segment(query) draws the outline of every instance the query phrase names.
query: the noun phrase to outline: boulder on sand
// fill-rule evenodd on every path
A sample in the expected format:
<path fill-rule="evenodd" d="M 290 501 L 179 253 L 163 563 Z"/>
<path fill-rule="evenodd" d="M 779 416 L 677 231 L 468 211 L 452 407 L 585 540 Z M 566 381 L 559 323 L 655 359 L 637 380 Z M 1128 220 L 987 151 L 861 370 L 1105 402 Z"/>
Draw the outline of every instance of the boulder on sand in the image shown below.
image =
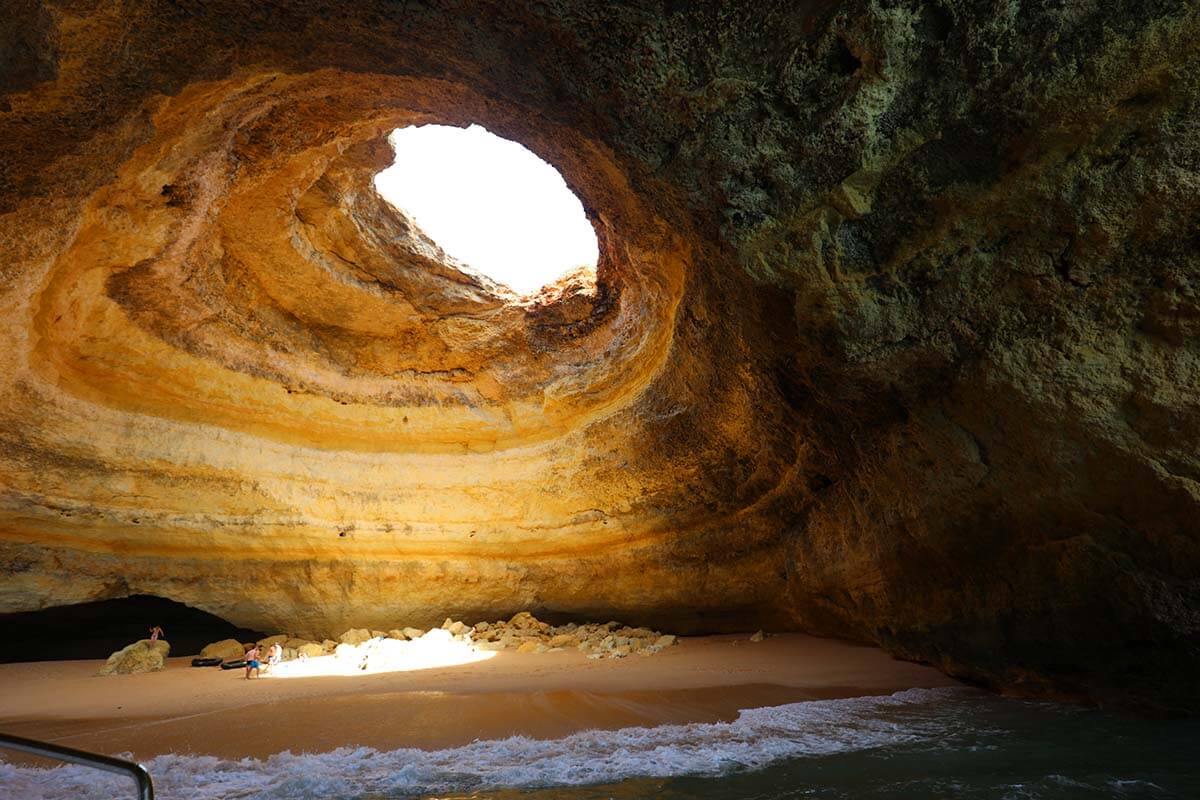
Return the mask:
<path fill-rule="evenodd" d="M 339 642 L 344 644 L 357 645 L 370 640 L 373 637 L 371 631 L 367 629 L 355 629 L 351 628 L 338 637 Z"/>
<path fill-rule="evenodd" d="M 324 645 L 313 642 L 309 642 L 297 648 L 297 655 L 309 658 L 313 658 L 325 655 L 326 651 Z"/>
<path fill-rule="evenodd" d="M 205 658 L 220 658 L 225 661 L 230 661 L 242 659 L 245 652 L 241 643 L 234 639 L 226 639 L 206 645 L 200 652 L 200 657 Z"/>
<path fill-rule="evenodd" d="M 144 638 L 112 654 L 97 674 L 104 676 L 118 674 L 131 674 L 158 671 L 165 668 L 165 660 L 170 650 L 170 644 L 164 640 L 151 641 Z"/>
<path fill-rule="evenodd" d="M 451 621 L 449 625 L 443 627 L 450 632 L 454 636 L 460 636 L 466 634 L 470 629 L 463 621 Z"/>

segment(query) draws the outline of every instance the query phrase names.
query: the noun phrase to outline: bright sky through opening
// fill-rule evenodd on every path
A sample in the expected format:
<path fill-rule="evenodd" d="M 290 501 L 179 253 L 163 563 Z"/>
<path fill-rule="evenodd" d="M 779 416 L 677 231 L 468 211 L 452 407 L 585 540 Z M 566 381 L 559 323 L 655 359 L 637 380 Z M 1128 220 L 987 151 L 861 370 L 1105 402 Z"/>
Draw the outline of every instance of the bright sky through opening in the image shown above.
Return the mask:
<path fill-rule="evenodd" d="M 581 266 L 595 267 L 598 255 L 597 240 L 580 202 L 556 170 L 518 143 L 500 138 L 476 124 L 464 129 L 434 124 L 396 129 L 390 138 L 396 153 L 394 165 L 375 176 L 376 188 L 387 201 L 409 214 L 446 253 L 522 295 L 534 291 Z"/>

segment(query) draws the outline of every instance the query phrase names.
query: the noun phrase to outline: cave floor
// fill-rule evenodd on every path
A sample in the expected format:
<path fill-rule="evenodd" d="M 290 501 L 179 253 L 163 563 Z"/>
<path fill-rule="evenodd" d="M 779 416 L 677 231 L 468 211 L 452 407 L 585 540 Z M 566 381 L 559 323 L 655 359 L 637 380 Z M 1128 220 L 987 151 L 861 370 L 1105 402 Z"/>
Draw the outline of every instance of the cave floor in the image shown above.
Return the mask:
<path fill-rule="evenodd" d="M 753 644 L 744 636 L 690 637 L 656 656 L 594 661 L 575 651 L 528 654 L 501 652 L 489 660 L 458 666 L 352 677 L 268 678 L 246 681 L 241 670 L 192 669 L 187 658 L 170 659 L 167 670 L 151 674 L 94 677 L 101 661 L 65 661 L 0 665 L 0 730 L 109 754 L 131 751 L 140 760 L 169 752 L 259 758 L 280 752 L 324 752 L 343 746 L 442 748 L 518 734 L 539 738 L 557 738 L 580 730 L 732 720 L 740 709 L 827 698 L 885 694 L 905 689 L 957 685 L 932 668 L 895 660 L 876 648 L 786 633 Z"/>

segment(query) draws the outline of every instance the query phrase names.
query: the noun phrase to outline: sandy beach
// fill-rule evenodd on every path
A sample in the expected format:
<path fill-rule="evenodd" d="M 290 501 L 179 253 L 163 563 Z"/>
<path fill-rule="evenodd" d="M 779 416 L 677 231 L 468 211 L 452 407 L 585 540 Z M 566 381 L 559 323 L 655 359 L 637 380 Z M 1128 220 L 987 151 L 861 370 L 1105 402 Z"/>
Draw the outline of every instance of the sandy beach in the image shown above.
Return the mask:
<path fill-rule="evenodd" d="M 574 651 L 534 654 L 498 653 L 488 660 L 459 666 L 361 676 L 244 679 L 242 671 L 192 668 L 188 658 L 170 659 L 167 670 L 151 674 L 95 677 L 101 661 L 67 661 L 0 665 L 0 730 L 98 752 L 131 752 L 140 760 L 167 753 L 258 758 L 280 752 L 325 752 L 341 746 L 440 748 L 519 734 L 537 738 L 556 738 L 581 730 L 731 720 L 740 709 L 819 699 L 885 694 L 904 689 L 955 685 L 954 681 L 930 668 L 893 659 L 878 649 L 789 633 L 752 644 L 745 636 L 694 637 L 656 656 L 593 661 Z"/>

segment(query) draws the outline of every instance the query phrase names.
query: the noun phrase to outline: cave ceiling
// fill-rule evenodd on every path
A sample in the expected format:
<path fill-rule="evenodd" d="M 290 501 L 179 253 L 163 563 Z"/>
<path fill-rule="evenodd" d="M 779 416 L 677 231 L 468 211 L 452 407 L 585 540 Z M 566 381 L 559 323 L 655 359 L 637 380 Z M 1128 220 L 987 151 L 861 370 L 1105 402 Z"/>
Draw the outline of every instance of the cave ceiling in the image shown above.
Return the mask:
<path fill-rule="evenodd" d="M 1200 17 L 1192 2 L 1025 3 L 948 0 L 785 2 L 122 2 L 7 0 L 0 24 L 0 611 L 14 612 L 134 594 L 167 596 L 249 627 L 311 635 L 519 611 L 612 618 L 683 631 L 794 629 L 864 641 L 993 687 L 1163 708 L 1200 709 L 1193 677 L 1200 660 Z M 523 298 L 463 267 L 374 190 L 373 177 L 391 163 L 390 131 L 424 123 L 485 126 L 553 163 L 582 202 L 601 245 L 595 283 L 572 276 Z"/>

